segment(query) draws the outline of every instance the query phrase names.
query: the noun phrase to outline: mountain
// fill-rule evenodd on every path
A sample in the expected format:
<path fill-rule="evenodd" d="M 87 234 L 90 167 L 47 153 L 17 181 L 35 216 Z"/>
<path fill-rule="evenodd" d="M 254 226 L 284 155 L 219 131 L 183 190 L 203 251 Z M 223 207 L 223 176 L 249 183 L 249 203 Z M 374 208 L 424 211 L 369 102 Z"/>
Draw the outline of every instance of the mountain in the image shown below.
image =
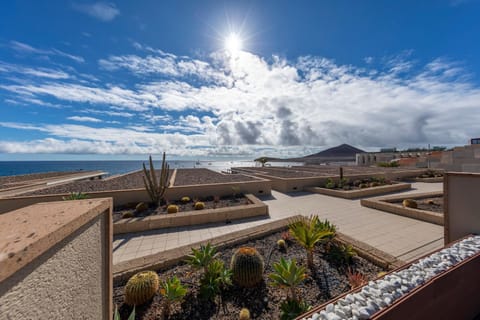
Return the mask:
<path fill-rule="evenodd" d="M 355 159 L 355 155 L 358 153 L 362 153 L 366 152 L 362 150 L 347 144 L 343 144 L 338 146 L 327 149 L 318 153 L 302 157 L 302 158 L 306 159 L 317 158 L 341 158 L 346 157 L 350 158 Z"/>

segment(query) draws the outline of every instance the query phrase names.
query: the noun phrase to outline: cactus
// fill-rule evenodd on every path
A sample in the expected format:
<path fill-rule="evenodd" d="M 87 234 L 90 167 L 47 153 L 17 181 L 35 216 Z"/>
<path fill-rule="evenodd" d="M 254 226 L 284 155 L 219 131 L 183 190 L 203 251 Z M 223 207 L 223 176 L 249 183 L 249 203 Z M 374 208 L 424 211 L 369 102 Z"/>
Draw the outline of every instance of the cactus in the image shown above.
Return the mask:
<path fill-rule="evenodd" d="M 136 212 L 140 213 L 145 211 L 148 210 L 148 206 L 145 202 L 141 202 L 137 204 L 135 208 Z"/>
<path fill-rule="evenodd" d="M 136 274 L 129 279 L 125 287 L 125 303 L 128 305 L 141 305 L 152 299 L 159 287 L 159 278 L 157 273 L 153 271 L 144 271 Z"/>
<path fill-rule="evenodd" d="M 133 218 L 134 216 L 133 212 L 129 211 L 125 211 L 127 212 L 122 213 L 122 219 L 124 219 Z"/>
<path fill-rule="evenodd" d="M 176 213 L 180 210 L 179 209 L 177 205 L 168 205 L 167 209 L 167 213 L 170 214 Z"/>
<path fill-rule="evenodd" d="M 248 247 L 240 247 L 235 253 L 232 257 L 231 262 L 231 269 L 233 273 L 233 278 L 236 283 L 242 287 L 252 287 L 262 281 L 263 277 L 264 265 L 264 261 L 262 257 L 255 248 Z"/>
<path fill-rule="evenodd" d="M 187 203 L 190 202 L 191 199 L 189 198 L 191 197 L 185 196 L 181 198 L 181 202 L 183 203 Z"/>
<path fill-rule="evenodd" d="M 164 151 L 163 155 L 161 171 L 160 178 L 157 180 L 155 169 L 153 165 L 152 157 L 150 155 L 149 160 L 150 168 L 148 171 L 143 163 L 143 180 L 147 191 L 152 202 L 159 206 L 164 196 L 166 191 L 169 186 L 169 166 L 165 159 L 166 155 Z"/>
<path fill-rule="evenodd" d="M 249 320 L 251 319 L 250 312 L 247 308 L 242 308 L 239 314 L 239 320 Z"/>
<path fill-rule="evenodd" d="M 205 207 L 205 203 L 203 202 L 196 202 L 194 206 L 195 210 L 203 210 Z"/>
<path fill-rule="evenodd" d="M 407 199 L 403 200 L 402 204 L 403 206 L 408 208 L 412 208 L 416 209 L 418 206 L 416 201 L 412 199 Z"/>
<path fill-rule="evenodd" d="M 277 245 L 280 250 L 286 250 L 286 244 L 285 240 L 281 239 L 280 238 L 277 242 Z"/>

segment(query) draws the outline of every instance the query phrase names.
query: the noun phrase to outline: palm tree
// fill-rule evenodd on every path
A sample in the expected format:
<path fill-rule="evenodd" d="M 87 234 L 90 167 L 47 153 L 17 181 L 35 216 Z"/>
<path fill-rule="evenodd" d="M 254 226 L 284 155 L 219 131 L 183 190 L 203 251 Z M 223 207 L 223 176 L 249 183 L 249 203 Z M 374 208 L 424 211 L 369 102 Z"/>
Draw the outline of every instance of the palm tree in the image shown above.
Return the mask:
<path fill-rule="evenodd" d="M 319 223 L 319 219 L 317 215 L 313 215 L 308 218 L 303 217 L 290 223 L 289 228 L 290 232 L 297 241 L 306 249 L 307 253 L 307 266 L 312 270 L 314 266 L 313 261 L 313 252 L 316 244 L 322 241 L 327 239 L 335 233 L 318 227 Z"/>

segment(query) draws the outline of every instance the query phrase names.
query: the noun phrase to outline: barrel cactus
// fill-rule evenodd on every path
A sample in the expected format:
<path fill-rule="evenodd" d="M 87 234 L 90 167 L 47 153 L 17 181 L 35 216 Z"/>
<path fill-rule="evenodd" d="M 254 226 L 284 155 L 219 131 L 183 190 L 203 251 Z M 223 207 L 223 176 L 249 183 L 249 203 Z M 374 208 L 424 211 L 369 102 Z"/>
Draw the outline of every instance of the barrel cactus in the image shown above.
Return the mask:
<path fill-rule="evenodd" d="M 252 287 L 262 281 L 263 277 L 264 265 L 264 261 L 262 257 L 255 248 L 247 247 L 240 247 L 235 253 L 232 257 L 231 264 L 231 269 L 233 274 L 233 278 L 236 283 L 242 287 Z"/>
<path fill-rule="evenodd" d="M 251 318 L 249 309 L 245 308 L 242 308 L 239 314 L 239 320 L 250 320 Z"/>
<path fill-rule="evenodd" d="M 131 277 L 128 281 L 125 287 L 125 303 L 128 305 L 141 305 L 152 299 L 155 294 L 159 288 L 159 278 L 157 273 L 153 271 L 144 271 L 136 274 Z"/>
<path fill-rule="evenodd" d="M 183 203 L 187 203 L 191 201 L 190 197 L 186 196 L 185 196 L 181 198 L 181 202 Z"/>
<path fill-rule="evenodd" d="M 167 213 L 171 214 L 173 213 L 177 213 L 179 210 L 178 206 L 176 205 L 169 205 L 167 208 Z"/>
<path fill-rule="evenodd" d="M 277 242 L 277 245 L 280 250 L 285 250 L 286 248 L 286 244 L 285 240 L 281 239 L 280 238 Z"/>
<path fill-rule="evenodd" d="M 404 207 L 409 208 L 417 208 L 418 206 L 416 201 L 412 199 L 404 199 L 402 203 Z"/>
<path fill-rule="evenodd" d="M 205 207 L 205 203 L 203 202 L 196 202 L 194 206 L 195 210 L 203 210 Z"/>

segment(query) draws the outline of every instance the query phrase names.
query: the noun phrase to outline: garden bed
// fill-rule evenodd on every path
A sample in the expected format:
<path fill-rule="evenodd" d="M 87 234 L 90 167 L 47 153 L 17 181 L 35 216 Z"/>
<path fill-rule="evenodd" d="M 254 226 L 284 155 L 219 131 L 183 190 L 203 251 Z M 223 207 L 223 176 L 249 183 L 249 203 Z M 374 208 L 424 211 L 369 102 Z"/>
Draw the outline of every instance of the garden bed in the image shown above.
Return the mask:
<path fill-rule="evenodd" d="M 443 192 L 431 192 L 429 193 L 422 193 L 397 196 L 385 197 L 370 199 L 361 199 L 361 205 L 363 206 L 412 218 L 440 225 L 444 225 L 443 208 Z M 404 199 L 411 199 L 416 201 L 417 208 L 404 207 L 402 203 Z"/>
<path fill-rule="evenodd" d="M 227 288 L 222 295 L 223 308 L 220 304 L 218 298 L 216 302 L 200 300 L 197 296 L 199 292 L 197 285 L 200 279 L 201 271 L 193 271 L 191 266 L 181 263 L 159 272 L 161 282 L 176 275 L 189 291 L 181 304 L 174 304 L 170 319 L 237 319 L 241 308 L 249 308 L 253 319 L 280 319 L 280 305 L 286 296 L 286 291 L 271 285 L 268 275 L 273 272 L 272 263 L 279 261 L 281 257 L 297 260 L 298 264 L 305 265 L 305 250 L 295 241 L 288 241 L 286 252 L 279 250 L 276 242 L 281 236 L 281 232 L 277 232 L 254 240 L 250 240 L 240 245 L 235 245 L 221 249 L 218 258 L 224 262 L 226 266 L 230 266 L 230 260 L 234 252 L 241 246 L 255 247 L 264 258 L 265 264 L 264 280 L 258 285 L 252 288 L 241 288 L 235 285 Z M 328 300 L 351 289 L 346 274 L 346 265 L 339 265 L 326 258 L 325 249 L 322 245 L 317 245 L 314 255 L 315 272 L 307 271 L 306 279 L 298 286 L 298 295 L 311 305 Z M 157 294 L 150 303 L 136 308 L 137 315 L 136 319 L 159 319 L 162 309 L 163 297 Z M 383 269 L 360 257 L 354 257 L 350 267 L 363 274 L 369 279 L 374 279 Z M 132 308 L 124 305 L 124 288 L 125 282 L 114 285 L 114 300 L 122 315 L 122 319 L 126 319 Z"/>
<path fill-rule="evenodd" d="M 414 181 L 418 182 L 433 183 L 443 182 L 443 172 L 441 171 L 427 170 L 422 174 L 414 178 Z"/>
<path fill-rule="evenodd" d="M 201 168 L 196 169 L 177 169 L 174 185 L 175 186 L 197 185 L 219 183 L 240 182 L 253 181 L 258 180 L 253 177 L 240 174 L 225 174 L 214 171 L 207 169 Z"/>
<path fill-rule="evenodd" d="M 372 182 L 368 185 L 366 182 L 356 185 L 356 182 L 352 182 L 353 185 L 345 189 L 341 188 L 337 188 L 338 184 L 331 188 L 319 187 L 306 188 L 306 191 L 338 197 L 348 199 L 352 199 L 371 196 L 388 193 L 400 191 L 407 190 L 411 189 L 411 183 L 389 182 L 380 182 Z M 367 179 L 363 179 L 362 181 Z M 364 184 L 365 186 L 361 185 Z"/>
<path fill-rule="evenodd" d="M 168 214 L 166 205 L 158 208 L 150 208 L 138 214 L 134 208 L 125 209 L 119 208 L 114 213 L 114 234 L 118 234 L 136 232 L 163 228 L 184 226 L 218 222 L 223 222 L 228 223 L 234 220 L 268 215 L 268 206 L 251 194 L 247 194 L 239 197 L 233 198 L 233 196 L 220 198 L 219 201 L 208 198 L 204 200 L 205 208 L 201 210 L 195 210 L 195 201 L 184 202 L 180 201 L 173 202 L 179 207 L 179 212 Z M 121 218 L 126 214 L 134 214 L 133 218 Z"/>

